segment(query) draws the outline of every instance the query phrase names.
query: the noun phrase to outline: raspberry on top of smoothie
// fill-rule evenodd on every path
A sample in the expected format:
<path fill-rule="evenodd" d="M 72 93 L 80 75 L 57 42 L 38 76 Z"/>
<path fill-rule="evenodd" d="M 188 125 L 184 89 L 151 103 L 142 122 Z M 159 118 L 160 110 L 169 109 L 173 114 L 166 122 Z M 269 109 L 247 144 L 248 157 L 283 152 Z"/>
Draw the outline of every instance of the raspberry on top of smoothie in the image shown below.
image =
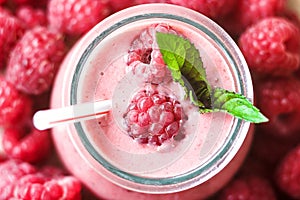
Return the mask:
<path fill-rule="evenodd" d="M 132 71 L 135 75 L 140 76 L 147 82 L 155 84 L 159 84 L 163 82 L 167 82 L 172 80 L 172 77 L 170 71 L 166 66 L 163 60 L 162 55 L 158 47 L 155 36 L 156 32 L 162 32 L 166 33 L 179 34 L 173 28 L 166 24 L 152 24 L 141 32 L 132 42 L 130 48 L 126 57 L 126 62 L 127 66 L 126 71 Z"/>
<path fill-rule="evenodd" d="M 129 135 L 140 143 L 147 143 L 151 144 L 160 145 L 166 140 L 175 137 L 179 132 L 180 127 L 182 122 L 182 108 L 179 101 L 178 101 L 173 97 L 160 91 L 154 90 L 143 89 L 135 94 L 128 107 L 128 111 L 125 113 L 124 117 L 126 124 L 128 128 L 127 131 Z"/>

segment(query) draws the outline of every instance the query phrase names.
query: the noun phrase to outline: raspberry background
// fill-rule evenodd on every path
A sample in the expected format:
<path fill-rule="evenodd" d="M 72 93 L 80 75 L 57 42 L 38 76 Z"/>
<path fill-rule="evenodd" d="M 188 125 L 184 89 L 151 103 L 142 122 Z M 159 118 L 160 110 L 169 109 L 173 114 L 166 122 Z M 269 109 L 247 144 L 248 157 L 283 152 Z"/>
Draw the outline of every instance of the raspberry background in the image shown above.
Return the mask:
<path fill-rule="evenodd" d="M 269 117 L 270 123 L 255 125 L 255 131 L 253 143 L 249 153 L 243 165 L 232 180 L 223 188 L 209 199 L 226 200 L 239 199 L 252 200 L 261 199 L 296 200 L 300 198 L 300 101 L 300 0 L 294 0 L 176 0 L 35 0 L 0 0 L 0 145 L 0 199 L 58 199 L 64 195 L 64 199 L 98 199 L 75 178 L 66 172 L 56 156 L 51 139 L 47 133 L 39 133 L 32 125 L 32 115 L 36 110 L 49 108 L 49 101 L 53 79 L 60 64 L 67 52 L 78 39 L 100 21 L 119 10 L 138 4 L 160 2 L 180 5 L 190 8 L 207 16 L 214 20 L 227 31 L 240 47 L 247 61 L 253 79 L 256 105 Z M 32 72 L 29 77 L 28 71 Z"/>

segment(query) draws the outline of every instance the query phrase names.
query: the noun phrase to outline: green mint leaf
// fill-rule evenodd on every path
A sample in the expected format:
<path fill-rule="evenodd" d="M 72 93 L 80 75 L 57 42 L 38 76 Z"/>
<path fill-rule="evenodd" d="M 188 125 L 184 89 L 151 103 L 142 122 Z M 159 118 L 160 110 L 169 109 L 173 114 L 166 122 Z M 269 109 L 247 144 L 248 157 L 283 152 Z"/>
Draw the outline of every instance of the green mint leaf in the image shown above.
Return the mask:
<path fill-rule="evenodd" d="M 245 96 L 220 88 L 216 88 L 213 90 L 212 101 L 212 110 L 214 111 L 218 111 L 218 110 L 227 112 L 238 118 L 254 123 L 258 123 L 267 122 L 268 120 L 259 110 L 259 109 L 254 106 Z"/>
<path fill-rule="evenodd" d="M 193 44 L 188 40 L 182 37 L 172 34 L 157 32 L 156 35 L 157 42 L 164 61 L 168 67 L 171 72 L 174 81 L 180 83 L 184 88 L 186 92 L 189 96 L 191 100 L 195 105 L 199 107 L 200 112 L 206 112 L 206 108 L 210 108 L 211 104 L 211 100 L 210 96 L 211 92 L 210 86 L 206 78 L 206 72 L 203 65 L 199 52 Z"/>
<path fill-rule="evenodd" d="M 173 34 L 157 32 L 156 35 L 157 42 L 164 61 L 171 72 L 174 81 L 177 82 L 184 87 L 186 94 L 194 105 L 198 106 L 201 113 L 204 113 L 216 111 L 224 111 L 238 118 L 254 123 L 258 123 L 267 122 L 268 120 L 247 98 L 242 95 L 219 88 L 212 89 L 206 78 L 206 72 L 198 50 L 189 40 L 177 35 Z"/>

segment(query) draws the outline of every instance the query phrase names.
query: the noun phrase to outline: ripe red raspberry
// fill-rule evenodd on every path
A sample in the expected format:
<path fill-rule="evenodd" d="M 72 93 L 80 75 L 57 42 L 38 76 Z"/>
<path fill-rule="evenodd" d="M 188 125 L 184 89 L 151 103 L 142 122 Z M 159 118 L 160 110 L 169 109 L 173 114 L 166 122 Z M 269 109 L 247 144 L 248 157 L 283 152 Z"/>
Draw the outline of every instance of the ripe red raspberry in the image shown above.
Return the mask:
<path fill-rule="evenodd" d="M 275 193 L 270 183 L 265 178 L 253 175 L 249 176 L 245 176 L 236 178 L 231 181 L 221 192 L 219 198 L 219 200 L 233 200 L 237 199 L 250 200 L 258 199 L 271 200 L 275 200 L 276 198 Z"/>
<path fill-rule="evenodd" d="M 31 174 L 21 177 L 17 184 L 15 185 L 14 190 L 14 197 L 22 199 L 49 199 L 53 200 L 58 199 L 64 199 L 77 200 L 81 199 L 80 196 L 81 186 L 79 181 L 73 177 L 56 177 L 51 180 L 52 176 L 49 177 L 44 175 L 43 173 L 37 173 L 35 174 Z"/>
<path fill-rule="evenodd" d="M 146 89 L 136 93 L 133 97 L 128 107 L 127 111 L 124 115 L 125 123 L 128 129 L 128 134 L 134 139 L 140 143 L 147 143 L 151 144 L 160 145 L 166 140 L 172 138 L 178 134 L 182 121 L 182 116 L 183 112 L 180 103 L 173 97 L 167 95 L 167 94 L 156 91 Z"/>
<path fill-rule="evenodd" d="M 186 7 L 197 11 L 207 16 L 208 17 L 215 19 L 217 18 L 221 18 L 231 12 L 234 8 L 237 1 L 238 0 L 170 0 L 170 3 Z"/>
<path fill-rule="evenodd" d="M 285 18 L 271 17 L 272 18 L 267 18 L 259 22 L 248 29 L 242 34 L 239 40 L 239 45 L 249 65 L 250 69 L 260 74 L 264 74 L 280 76 L 289 74 L 299 68 L 300 64 L 300 32 L 299 28 Z"/>
<path fill-rule="evenodd" d="M 297 133 L 300 129 L 299 123 L 300 117 L 300 82 L 298 79 L 291 77 L 278 77 L 276 78 L 272 78 L 266 79 L 259 81 L 255 87 L 256 99 L 258 106 L 265 115 L 269 118 L 269 122 L 263 124 L 257 125 L 266 131 L 264 132 L 279 136 L 283 136 L 287 137 Z"/>
<path fill-rule="evenodd" d="M 19 7 L 16 12 L 16 16 L 24 23 L 27 29 L 34 28 L 32 27 L 39 26 L 44 26 L 47 24 L 47 20 L 45 11 L 42 9 L 35 9 L 29 6 L 21 6 L 23 7 Z"/>
<path fill-rule="evenodd" d="M 18 40 L 22 35 L 24 31 L 24 29 L 20 21 L 7 10 L 3 8 L 0 7 L 0 58 L 0 69 L 4 68 L 6 66 L 7 58 L 9 54 L 9 53 Z"/>
<path fill-rule="evenodd" d="M 40 131 L 35 129 L 29 130 L 29 133 L 19 128 L 9 128 L 4 131 L 2 140 L 3 148 L 5 152 L 8 157 L 21 160 L 27 162 L 35 163 L 39 161 L 44 160 L 49 155 L 51 147 L 51 140 L 49 131 Z"/>
<path fill-rule="evenodd" d="M 73 177 L 65 175 L 61 170 L 55 167 L 47 166 L 41 169 L 38 169 L 28 163 L 15 160 L 7 160 L 7 161 L 0 163 L 0 199 L 20 199 L 24 200 L 39 199 L 50 199 L 48 200 L 62 199 L 79 200 L 80 198 L 81 185 L 79 181 Z"/>
<path fill-rule="evenodd" d="M 31 99 L 27 96 L 18 91 L 14 86 L 7 81 L 4 77 L 0 76 L 0 125 L 5 127 L 16 126 L 17 124 L 21 125 L 23 123 L 28 119 L 31 114 L 32 107 L 32 103 Z"/>
<path fill-rule="evenodd" d="M 299 183 L 300 177 L 300 145 L 290 151 L 284 158 L 279 165 L 277 171 L 276 176 L 276 180 L 279 187 L 291 197 L 295 199 L 300 199 L 300 181 Z"/>
<path fill-rule="evenodd" d="M 55 75 L 60 64 L 60 63 L 64 57 L 66 50 L 62 35 L 50 31 L 44 27 L 35 27 L 35 28 L 28 30 L 18 42 L 13 50 L 12 50 L 10 59 L 9 59 L 6 73 L 6 77 L 9 81 L 15 85 L 17 89 L 29 94 L 40 94 L 50 89 Z"/>
<path fill-rule="evenodd" d="M 237 22 L 241 29 L 242 30 L 253 24 L 254 24 L 265 18 L 270 17 L 277 16 L 283 13 L 285 9 L 286 0 L 243 0 L 241 1 L 237 1 L 237 6 L 234 13 L 234 19 L 236 24 Z"/>
<path fill-rule="evenodd" d="M 97 1 L 93 0 L 76 0 L 78 1 L 70 0 L 50 0 L 48 7 L 48 20 L 50 24 L 50 27 L 56 30 L 66 33 L 70 35 L 80 35 L 86 32 L 94 26 L 103 19 L 109 15 L 111 11 L 109 9 L 108 1 L 98 0 Z"/>
<path fill-rule="evenodd" d="M 158 31 L 168 33 L 178 34 L 173 28 L 165 24 L 155 24 L 157 25 L 152 25 L 141 32 L 134 40 L 131 44 L 127 57 L 127 64 L 128 66 L 126 70 L 131 71 L 135 74 L 143 78 L 145 82 L 149 82 L 154 84 L 158 84 L 162 82 L 166 82 L 172 80 L 171 72 L 167 67 L 164 62 L 156 41 L 155 33 Z"/>
<path fill-rule="evenodd" d="M 11 160 L 6 160 L 8 161 L 1 162 L 0 165 L 0 199 L 8 199 L 12 197 L 13 197 L 13 193 L 14 185 L 19 179 L 21 177 L 27 174 L 32 174 L 37 172 L 37 169 L 33 166 L 27 163 L 19 161 Z"/>

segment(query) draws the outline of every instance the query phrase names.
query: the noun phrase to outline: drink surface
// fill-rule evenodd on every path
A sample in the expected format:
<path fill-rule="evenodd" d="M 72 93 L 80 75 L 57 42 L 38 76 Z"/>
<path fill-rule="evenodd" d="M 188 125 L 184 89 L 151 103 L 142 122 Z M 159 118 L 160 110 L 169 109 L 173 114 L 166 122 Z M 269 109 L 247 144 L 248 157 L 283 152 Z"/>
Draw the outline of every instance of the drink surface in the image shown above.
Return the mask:
<path fill-rule="evenodd" d="M 134 39 L 145 29 L 151 25 L 161 23 L 166 24 L 182 34 L 192 42 L 200 52 L 201 58 L 206 69 L 208 81 L 214 86 L 222 87 L 229 90 L 234 90 L 235 86 L 228 63 L 216 46 L 212 45 L 210 38 L 192 27 L 182 26 L 177 22 L 170 20 L 165 22 L 161 19 L 151 19 L 137 22 L 123 27 L 113 32 L 105 38 L 97 45 L 85 64 L 82 78 L 79 85 L 79 95 L 80 101 L 85 102 L 94 101 L 100 99 L 113 99 L 113 109 L 111 113 L 98 119 L 88 121 L 83 124 L 84 129 L 89 139 L 99 154 L 106 160 L 119 169 L 131 173 L 144 177 L 159 178 L 171 177 L 185 173 L 202 165 L 213 157 L 220 149 L 226 139 L 233 125 L 233 118 L 225 113 L 218 113 L 200 114 L 197 108 L 187 98 L 182 88 L 178 83 L 172 82 L 159 85 L 158 90 L 166 90 L 177 98 L 180 102 L 187 119 L 183 124 L 181 130 L 182 138 L 169 142 L 171 141 L 164 142 L 160 147 L 137 143 L 127 134 L 122 121 L 122 117 L 125 112 L 133 93 L 139 90 L 149 86 L 149 85 L 142 83 L 130 72 L 126 71 L 126 56 Z"/>

